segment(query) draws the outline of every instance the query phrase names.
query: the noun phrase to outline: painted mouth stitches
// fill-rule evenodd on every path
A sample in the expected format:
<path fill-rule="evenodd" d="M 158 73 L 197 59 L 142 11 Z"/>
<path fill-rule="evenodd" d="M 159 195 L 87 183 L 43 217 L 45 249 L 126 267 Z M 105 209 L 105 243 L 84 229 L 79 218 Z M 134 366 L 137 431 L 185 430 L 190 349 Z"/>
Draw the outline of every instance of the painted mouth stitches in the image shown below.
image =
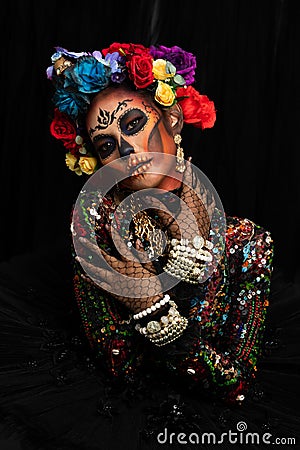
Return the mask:
<path fill-rule="evenodd" d="M 129 167 L 129 175 L 132 176 L 139 175 L 143 172 L 147 170 L 151 165 L 153 158 L 143 161 L 144 160 L 140 161 L 136 157 L 137 162 L 135 165 L 134 163 L 130 169 Z"/>

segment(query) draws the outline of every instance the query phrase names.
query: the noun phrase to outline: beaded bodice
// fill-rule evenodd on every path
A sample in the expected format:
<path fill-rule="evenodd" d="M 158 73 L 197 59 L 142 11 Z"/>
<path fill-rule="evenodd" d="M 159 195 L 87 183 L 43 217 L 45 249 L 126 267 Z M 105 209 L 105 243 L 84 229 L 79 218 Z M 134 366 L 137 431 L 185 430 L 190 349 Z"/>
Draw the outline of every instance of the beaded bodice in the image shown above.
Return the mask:
<path fill-rule="evenodd" d="M 114 377 L 126 378 L 137 374 L 143 370 L 145 359 L 147 368 L 149 360 L 155 365 L 162 366 L 173 375 L 187 377 L 190 383 L 200 384 L 205 387 L 209 387 L 223 398 L 230 401 L 242 401 L 251 379 L 255 377 L 263 332 L 272 272 L 273 242 L 270 233 L 249 219 L 227 216 L 225 251 L 219 264 L 211 276 L 203 283 L 196 286 L 190 286 L 181 281 L 174 291 L 176 302 L 189 319 L 190 327 L 185 335 L 161 351 L 153 350 L 135 329 L 129 311 L 109 294 L 81 277 L 82 270 L 80 265 L 75 261 L 74 289 L 85 333 L 101 365 Z M 106 218 L 113 213 L 113 201 L 109 197 L 103 199 L 102 207 L 106 214 L 99 214 L 96 231 L 101 237 L 102 245 L 109 249 L 111 244 L 106 228 Z M 85 212 L 88 221 L 89 211 Z M 75 232 L 80 233 L 79 227 Z"/>

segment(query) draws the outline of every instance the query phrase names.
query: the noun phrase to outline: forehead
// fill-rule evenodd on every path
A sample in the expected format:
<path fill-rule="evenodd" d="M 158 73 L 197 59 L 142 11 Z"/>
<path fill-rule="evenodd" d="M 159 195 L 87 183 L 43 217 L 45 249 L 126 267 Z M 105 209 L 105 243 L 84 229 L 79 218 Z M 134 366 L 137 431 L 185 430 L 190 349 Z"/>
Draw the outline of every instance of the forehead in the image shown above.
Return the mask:
<path fill-rule="evenodd" d="M 123 87 L 119 86 L 121 87 L 108 88 L 98 94 L 93 100 L 88 112 L 87 117 L 87 123 L 90 123 L 93 118 L 99 114 L 99 109 L 102 109 L 111 112 L 116 110 L 120 112 L 133 107 L 133 106 L 138 107 L 144 110 L 145 108 L 145 103 L 153 105 L 151 99 L 143 95 L 139 92 L 136 92 L 128 88 Z"/>

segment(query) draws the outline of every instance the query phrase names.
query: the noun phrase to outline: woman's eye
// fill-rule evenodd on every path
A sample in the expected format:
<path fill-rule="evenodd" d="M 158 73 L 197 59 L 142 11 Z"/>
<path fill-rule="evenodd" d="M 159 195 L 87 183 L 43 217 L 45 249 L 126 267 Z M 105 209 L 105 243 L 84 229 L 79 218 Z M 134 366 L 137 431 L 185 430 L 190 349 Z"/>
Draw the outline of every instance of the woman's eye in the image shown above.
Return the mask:
<path fill-rule="evenodd" d="M 142 118 L 137 118 L 128 123 L 127 128 L 128 131 L 131 131 L 135 129 L 139 123 L 141 119 Z"/>
<path fill-rule="evenodd" d="M 107 158 L 112 154 L 116 147 L 116 145 L 115 141 L 111 140 L 110 140 L 103 143 L 97 147 L 97 150 L 101 159 L 103 160 Z"/>
<path fill-rule="evenodd" d="M 128 111 L 120 118 L 120 123 L 119 121 L 121 132 L 123 133 L 130 136 L 131 135 L 136 134 L 143 129 L 146 124 L 148 119 L 145 113 L 139 109 L 135 108 L 135 109 Z"/>

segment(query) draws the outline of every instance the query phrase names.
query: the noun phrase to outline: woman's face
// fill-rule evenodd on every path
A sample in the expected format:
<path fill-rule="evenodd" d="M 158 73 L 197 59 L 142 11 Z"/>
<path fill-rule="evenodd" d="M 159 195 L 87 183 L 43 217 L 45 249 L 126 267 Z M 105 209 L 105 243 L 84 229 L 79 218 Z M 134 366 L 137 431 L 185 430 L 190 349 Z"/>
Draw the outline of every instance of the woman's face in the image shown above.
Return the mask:
<path fill-rule="evenodd" d="M 169 112 L 165 113 L 156 106 L 152 100 L 142 94 L 121 86 L 117 88 L 108 88 L 95 97 L 87 114 L 86 125 L 92 142 L 102 164 L 105 165 L 117 160 L 122 157 L 127 156 L 120 161 L 120 165 L 116 164 L 120 172 L 126 176 L 121 185 L 132 190 L 137 190 L 154 187 L 167 190 L 171 190 L 179 187 L 180 181 L 176 173 L 177 179 L 172 178 L 175 158 L 167 158 L 163 155 L 176 155 L 176 146 L 174 142 L 174 135 L 178 131 L 175 125 L 176 119 L 172 118 Z M 156 173 L 147 173 L 148 170 Z"/>

